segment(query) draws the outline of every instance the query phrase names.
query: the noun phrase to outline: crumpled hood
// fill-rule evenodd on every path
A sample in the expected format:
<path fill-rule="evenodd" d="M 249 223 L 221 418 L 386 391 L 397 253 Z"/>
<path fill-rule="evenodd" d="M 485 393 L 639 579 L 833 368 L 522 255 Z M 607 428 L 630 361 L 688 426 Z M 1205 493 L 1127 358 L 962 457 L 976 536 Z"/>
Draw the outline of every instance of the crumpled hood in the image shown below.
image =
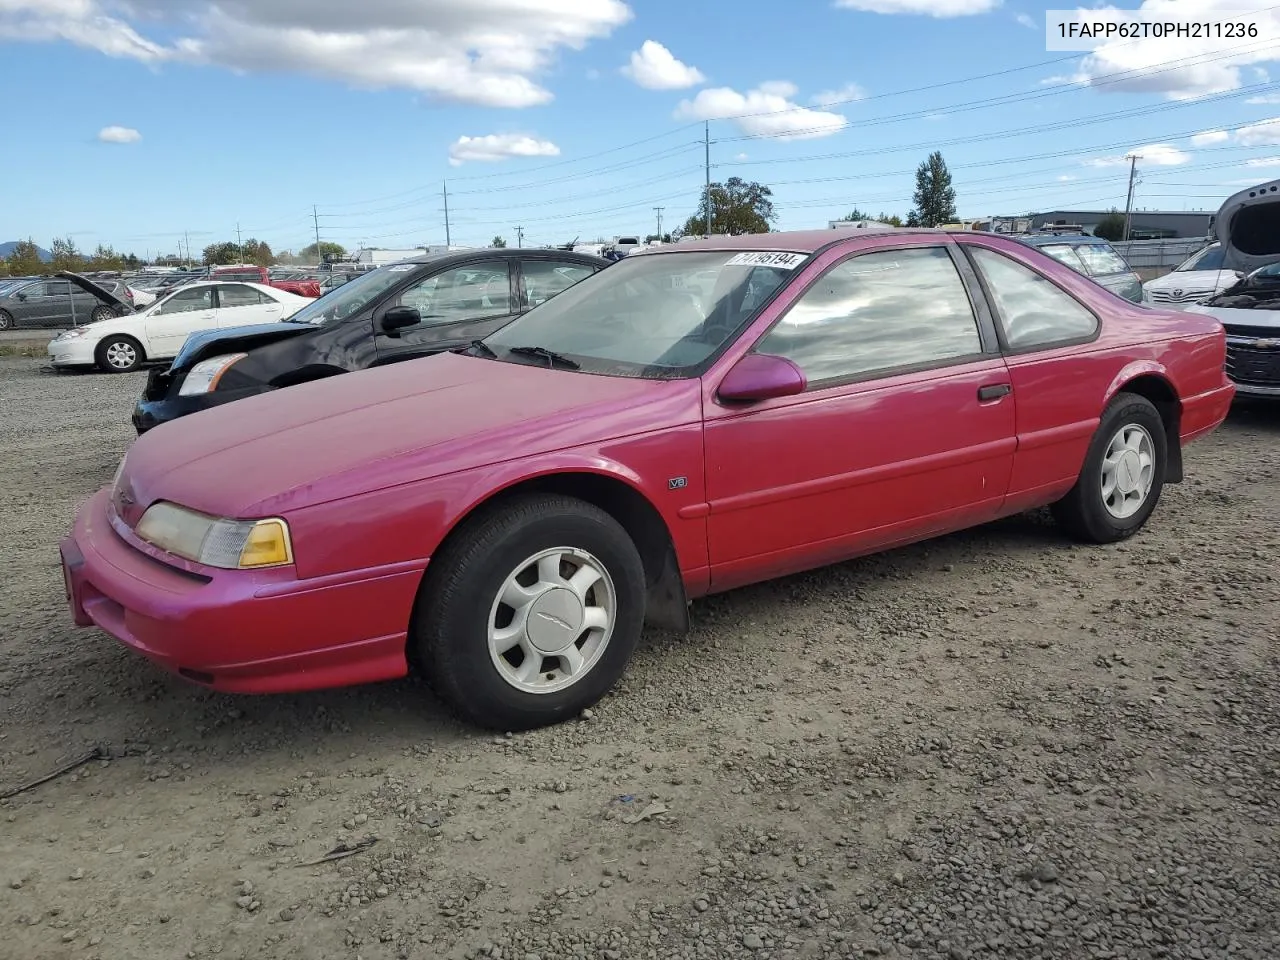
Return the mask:
<path fill-rule="evenodd" d="M 169 500 L 213 515 L 250 518 L 281 513 L 317 503 L 540 453 L 697 421 L 701 415 L 700 383 L 696 380 L 661 381 L 593 375 L 446 353 L 325 379 L 215 407 L 147 431 L 130 447 L 119 487 L 127 492 L 122 517 L 132 525 L 155 499 Z"/>
<path fill-rule="evenodd" d="M 1280 337 L 1280 309 L 1256 309 L 1207 306 L 1203 304 L 1194 304 L 1185 308 L 1187 312 L 1193 312 L 1213 317 L 1225 326 L 1229 334 L 1235 329 L 1246 328 L 1261 331 L 1254 336 Z"/>
<path fill-rule="evenodd" d="M 1224 253 L 1223 269 L 1239 271 L 1248 274 L 1261 267 L 1280 261 L 1280 180 L 1273 180 L 1238 192 L 1223 203 L 1214 219 L 1213 232 L 1223 245 Z"/>
<path fill-rule="evenodd" d="M 317 327 L 311 324 L 295 323 L 285 320 L 227 328 L 198 331 L 189 335 L 171 365 L 171 371 L 184 370 L 194 365 L 198 360 L 224 353 L 234 353 L 305 333 L 316 331 Z"/>

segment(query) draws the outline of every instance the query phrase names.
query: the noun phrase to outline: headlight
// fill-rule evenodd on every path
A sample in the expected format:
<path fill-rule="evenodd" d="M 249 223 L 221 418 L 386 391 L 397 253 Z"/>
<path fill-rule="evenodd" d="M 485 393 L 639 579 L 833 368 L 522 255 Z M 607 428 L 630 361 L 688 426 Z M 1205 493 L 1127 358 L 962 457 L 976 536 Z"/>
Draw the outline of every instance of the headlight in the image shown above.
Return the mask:
<path fill-rule="evenodd" d="M 287 523 L 281 518 L 240 521 L 209 516 L 168 502 L 158 501 L 146 510 L 134 531 L 137 536 L 167 552 L 204 565 L 227 569 L 260 568 L 290 564 L 294 561 Z"/>
<path fill-rule="evenodd" d="M 244 353 L 223 355 L 201 361 L 194 365 L 185 378 L 179 390 L 179 396 L 188 396 L 208 393 L 213 391 L 224 373 L 234 364 L 248 355 Z"/>
<path fill-rule="evenodd" d="M 82 338 L 88 334 L 89 330 L 85 327 L 74 327 L 59 334 L 54 340 L 63 341 L 78 339 Z"/>

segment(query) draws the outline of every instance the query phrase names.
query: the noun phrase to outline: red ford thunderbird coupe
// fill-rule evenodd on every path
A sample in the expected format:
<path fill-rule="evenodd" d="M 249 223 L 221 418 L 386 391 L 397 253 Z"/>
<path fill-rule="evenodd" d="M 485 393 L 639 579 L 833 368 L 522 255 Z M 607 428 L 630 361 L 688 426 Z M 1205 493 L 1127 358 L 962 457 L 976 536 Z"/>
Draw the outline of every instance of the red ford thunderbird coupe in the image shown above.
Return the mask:
<path fill-rule="evenodd" d="M 398 678 L 415 663 L 449 704 L 473 722 L 509 731 L 559 721 L 595 702 L 619 679 L 646 622 L 683 630 L 692 598 L 920 540 L 1051 503 L 1059 523 L 1078 539 L 1102 544 L 1132 535 L 1148 521 L 1165 485 L 1183 479 L 1183 447 L 1223 421 L 1234 393 L 1224 373 L 1224 331 L 1212 318 L 1133 305 L 1026 245 L 992 235 L 888 230 L 854 237 L 832 232 L 755 235 L 670 246 L 635 255 L 578 284 L 466 350 L 364 371 L 214 408 L 150 432 L 134 442 L 112 483 L 84 505 L 61 551 L 75 623 L 97 626 L 166 668 L 215 690 L 266 694 Z"/>

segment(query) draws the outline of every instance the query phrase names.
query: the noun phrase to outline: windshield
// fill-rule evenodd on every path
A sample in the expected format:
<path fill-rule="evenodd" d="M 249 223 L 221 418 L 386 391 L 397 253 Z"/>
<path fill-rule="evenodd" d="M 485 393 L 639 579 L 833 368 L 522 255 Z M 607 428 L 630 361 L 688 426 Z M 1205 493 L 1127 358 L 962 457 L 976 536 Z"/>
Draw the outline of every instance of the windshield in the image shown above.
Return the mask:
<path fill-rule="evenodd" d="M 735 336 L 794 271 L 809 258 L 807 254 L 762 252 L 699 251 L 636 255 L 583 280 L 486 338 L 483 344 L 504 361 L 555 365 L 547 352 L 573 362 L 585 372 L 657 379 L 696 376 L 699 368 Z M 537 347 L 543 352 L 535 356 L 519 348 Z"/>
<path fill-rule="evenodd" d="M 340 322 L 358 313 L 393 287 L 406 279 L 406 273 L 421 269 L 421 265 L 416 263 L 405 263 L 379 268 L 361 275 L 333 288 L 288 318 L 288 322 L 321 325 Z"/>
<path fill-rule="evenodd" d="M 1077 256 L 1073 248 L 1067 245 L 1043 245 L 1039 247 L 1043 252 L 1080 273 L 1087 273 L 1082 262 Z"/>
<path fill-rule="evenodd" d="M 1212 244 L 1192 256 L 1175 268 L 1175 272 L 1202 271 L 1222 270 L 1225 254 L 1220 244 Z"/>

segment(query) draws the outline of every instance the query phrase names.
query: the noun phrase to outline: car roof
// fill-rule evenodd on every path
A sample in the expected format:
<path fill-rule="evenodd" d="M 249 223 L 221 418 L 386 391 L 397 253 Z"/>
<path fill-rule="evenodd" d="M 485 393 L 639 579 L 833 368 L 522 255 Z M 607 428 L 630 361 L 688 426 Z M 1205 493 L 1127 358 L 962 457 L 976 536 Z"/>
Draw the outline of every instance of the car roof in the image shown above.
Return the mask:
<path fill-rule="evenodd" d="M 952 236 L 954 232 L 933 228 L 886 228 L 882 230 L 824 230 L 790 231 L 710 237 L 693 240 L 682 239 L 679 243 L 646 248 L 639 256 L 665 255 L 697 251 L 742 250 L 777 251 L 813 254 L 835 244 L 883 236 L 915 235 L 940 239 Z M 979 236 L 1000 236 L 982 232 Z"/>
<path fill-rule="evenodd" d="M 589 254 L 553 249 L 528 247 L 530 248 L 476 248 L 463 251 L 454 251 L 430 253 L 405 258 L 395 262 L 447 266 L 454 263 L 462 264 L 481 258 L 501 257 L 511 259 L 520 257 L 561 259 L 569 257 L 592 263 L 606 264 L 610 261 Z"/>

